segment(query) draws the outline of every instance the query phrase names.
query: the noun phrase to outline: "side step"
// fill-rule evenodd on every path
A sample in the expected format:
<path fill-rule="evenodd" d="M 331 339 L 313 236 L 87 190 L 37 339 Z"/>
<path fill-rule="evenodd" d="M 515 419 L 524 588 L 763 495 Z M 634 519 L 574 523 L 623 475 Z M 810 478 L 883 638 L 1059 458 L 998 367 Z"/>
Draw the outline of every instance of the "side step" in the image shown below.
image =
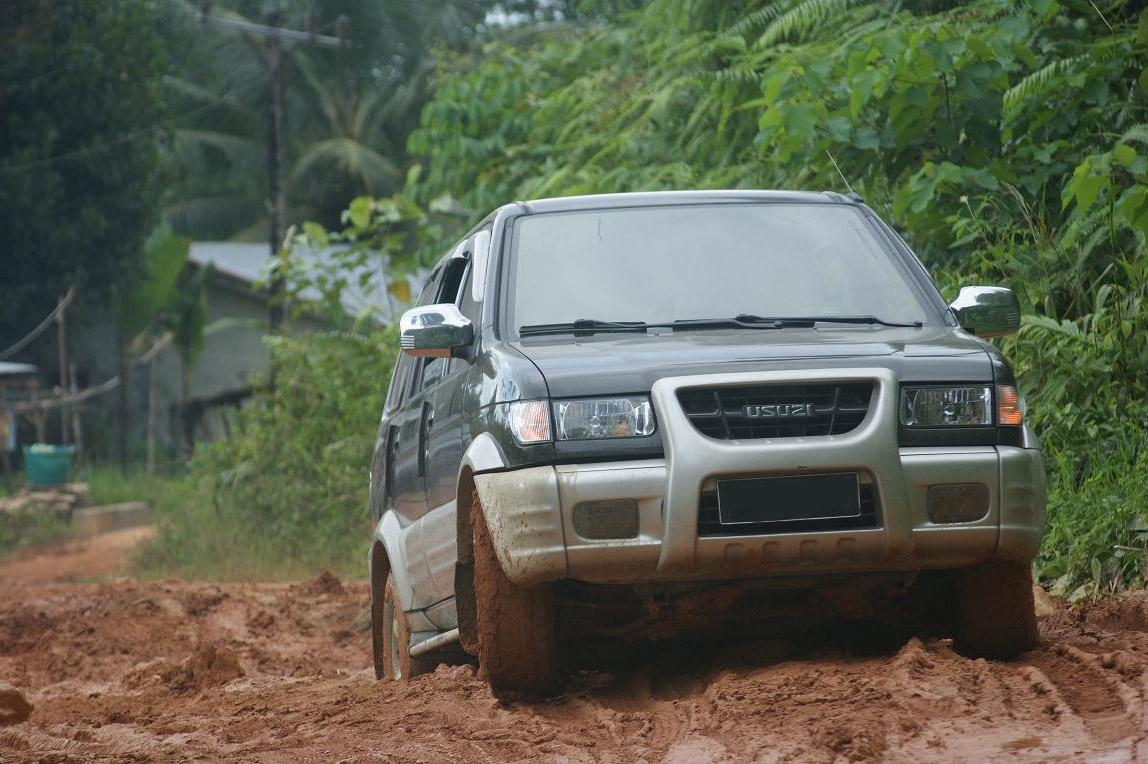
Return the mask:
<path fill-rule="evenodd" d="M 454 628 L 411 646 L 409 651 L 410 657 L 417 657 L 433 650 L 458 641 L 459 639 L 459 628 Z"/>

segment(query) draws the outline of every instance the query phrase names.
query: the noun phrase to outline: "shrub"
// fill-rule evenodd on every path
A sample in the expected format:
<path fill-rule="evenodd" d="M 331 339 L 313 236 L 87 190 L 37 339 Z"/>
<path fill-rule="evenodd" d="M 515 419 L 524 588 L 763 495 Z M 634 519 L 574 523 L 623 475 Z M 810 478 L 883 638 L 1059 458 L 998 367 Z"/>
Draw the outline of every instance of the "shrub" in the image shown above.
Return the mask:
<path fill-rule="evenodd" d="M 275 387 L 264 387 L 250 406 L 240 412 L 234 438 L 198 447 L 189 464 L 190 499 L 159 518 L 157 539 L 140 556 L 145 571 L 224 578 L 305 575 L 325 566 L 341 574 L 361 575 L 370 525 L 367 510 L 368 472 L 376 429 L 398 344 L 393 331 L 376 331 L 370 334 L 331 333 L 269 338 L 275 374 Z"/>

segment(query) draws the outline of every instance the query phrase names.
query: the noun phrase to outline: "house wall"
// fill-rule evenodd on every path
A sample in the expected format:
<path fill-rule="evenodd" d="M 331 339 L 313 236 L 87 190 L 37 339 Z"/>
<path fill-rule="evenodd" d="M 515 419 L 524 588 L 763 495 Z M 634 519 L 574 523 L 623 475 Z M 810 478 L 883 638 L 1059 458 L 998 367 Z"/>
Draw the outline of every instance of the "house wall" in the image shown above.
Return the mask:
<path fill-rule="evenodd" d="M 267 332 L 268 307 L 264 294 L 253 291 L 249 284 L 217 272 L 209 285 L 207 295 L 207 331 L 203 349 L 192 367 L 190 396 L 202 397 L 245 386 L 256 376 L 266 376 L 270 367 L 270 352 L 262 340 Z M 118 374 L 116 315 L 107 309 L 81 315 L 70 312 L 68 326 L 68 350 L 70 360 L 76 363 L 81 387 L 100 383 Z M 182 369 L 177 351 L 169 345 L 156 355 L 157 389 L 157 436 L 160 460 L 177 452 L 179 433 L 171 419 L 171 406 L 183 399 Z M 83 421 L 86 450 L 105 460 L 115 457 L 120 423 L 119 390 L 114 390 L 84 404 Z M 145 453 L 148 410 L 149 369 L 145 364 L 133 364 L 127 386 L 130 417 L 129 450 L 131 459 L 142 459 Z M 51 331 L 25 360 L 39 364 L 42 380 L 50 388 L 58 378 L 55 333 Z M 197 437 L 213 439 L 226 436 L 226 426 L 219 415 L 206 416 Z M 319 330 L 323 325 L 307 318 L 291 321 L 287 328 L 291 333 Z M 59 417 L 49 417 L 49 440 L 59 442 Z"/>
<path fill-rule="evenodd" d="M 270 365 L 270 352 L 263 342 L 267 324 L 267 304 L 265 298 L 244 285 L 214 279 L 207 292 L 207 333 L 202 351 L 192 367 L 190 395 L 195 397 L 214 394 L 248 384 L 253 376 L 266 374 Z M 86 384 L 98 383 L 118 373 L 115 315 L 104 310 L 83 323 L 69 328 L 69 352 Z M 177 351 L 169 345 L 156 355 L 157 389 L 157 438 L 162 450 L 174 451 L 176 432 L 170 419 L 171 405 L 183 399 L 182 368 Z M 89 405 L 84 412 L 85 429 L 90 428 L 90 443 L 107 457 L 114 453 L 115 433 L 119 420 L 118 391 L 111 391 Z M 131 427 L 129 446 L 134 457 L 141 457 L 145 450 L 148 409 L 149 370 L 145 364 L 134 364 L 128 387 Z M 215 438 L 223 432 L 211 432 Z M 229 325 L 219 325 L 222 319 Z"/>

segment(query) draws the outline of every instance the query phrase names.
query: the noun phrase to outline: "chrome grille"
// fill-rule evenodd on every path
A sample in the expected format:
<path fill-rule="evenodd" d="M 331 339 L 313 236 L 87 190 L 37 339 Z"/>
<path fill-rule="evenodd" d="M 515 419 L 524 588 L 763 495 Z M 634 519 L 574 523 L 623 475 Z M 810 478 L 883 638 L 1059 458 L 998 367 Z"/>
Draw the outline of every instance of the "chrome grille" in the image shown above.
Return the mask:
<path fill-rule="evenodd" d="M 678 391 L 678 399 L 686 415 L 697 430 L 710 437 L 727 440 L 777 438 L 843 434 L 855 429 L 866 417 L 872 396 L 873 383 L 820 383 L 683 389 Z"/>

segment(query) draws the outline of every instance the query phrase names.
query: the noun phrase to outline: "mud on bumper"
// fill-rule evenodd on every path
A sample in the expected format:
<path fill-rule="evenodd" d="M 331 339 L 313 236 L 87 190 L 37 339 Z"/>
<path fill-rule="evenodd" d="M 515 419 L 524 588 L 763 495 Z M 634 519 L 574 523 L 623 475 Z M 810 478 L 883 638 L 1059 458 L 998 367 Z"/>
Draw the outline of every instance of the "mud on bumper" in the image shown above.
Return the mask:
<path fill-rule="evenodd" d="M 522 585 L 567 578 L 599 583 L 619 583 L 840 572 L 961 568 L 991 559 L 1030 561 L 1039 547 L 1044 521 L 1045 493 L 1043 460 L 1040 450 L 1007 446 L 899 447 L 897 443 L 897 381 L 892 370 L 868 369 L 763 372 L 666 378 L 653 385 L 652 399 L 665 447 L 665 459 L 538 467 L 475 475 L 475 482 L 500 561 L 510 579 Z M 867 416 L 857 428 L 844 435 L 729 441 L 709 438 L 694 428 L 678 404 L 677 391 L 685 387 L 833 381 L 872 381 L 874 390 Z M 856 472 L 873 491 L 877 519 L 869 526 L 838 530 L 736 535 L 699 535 L 698 518 L 703 496 L 719 477 L 805 475 L 829 472 Z M 628 499 L 637 510 L 636 531 L 628 538 L 596 540 L 578 534 L 573 511 L 581 503 Z M 927 512 L 930 486 L 975 483 L 988 489 L 988 512 L 978 521 L 934 523 Z"/>

